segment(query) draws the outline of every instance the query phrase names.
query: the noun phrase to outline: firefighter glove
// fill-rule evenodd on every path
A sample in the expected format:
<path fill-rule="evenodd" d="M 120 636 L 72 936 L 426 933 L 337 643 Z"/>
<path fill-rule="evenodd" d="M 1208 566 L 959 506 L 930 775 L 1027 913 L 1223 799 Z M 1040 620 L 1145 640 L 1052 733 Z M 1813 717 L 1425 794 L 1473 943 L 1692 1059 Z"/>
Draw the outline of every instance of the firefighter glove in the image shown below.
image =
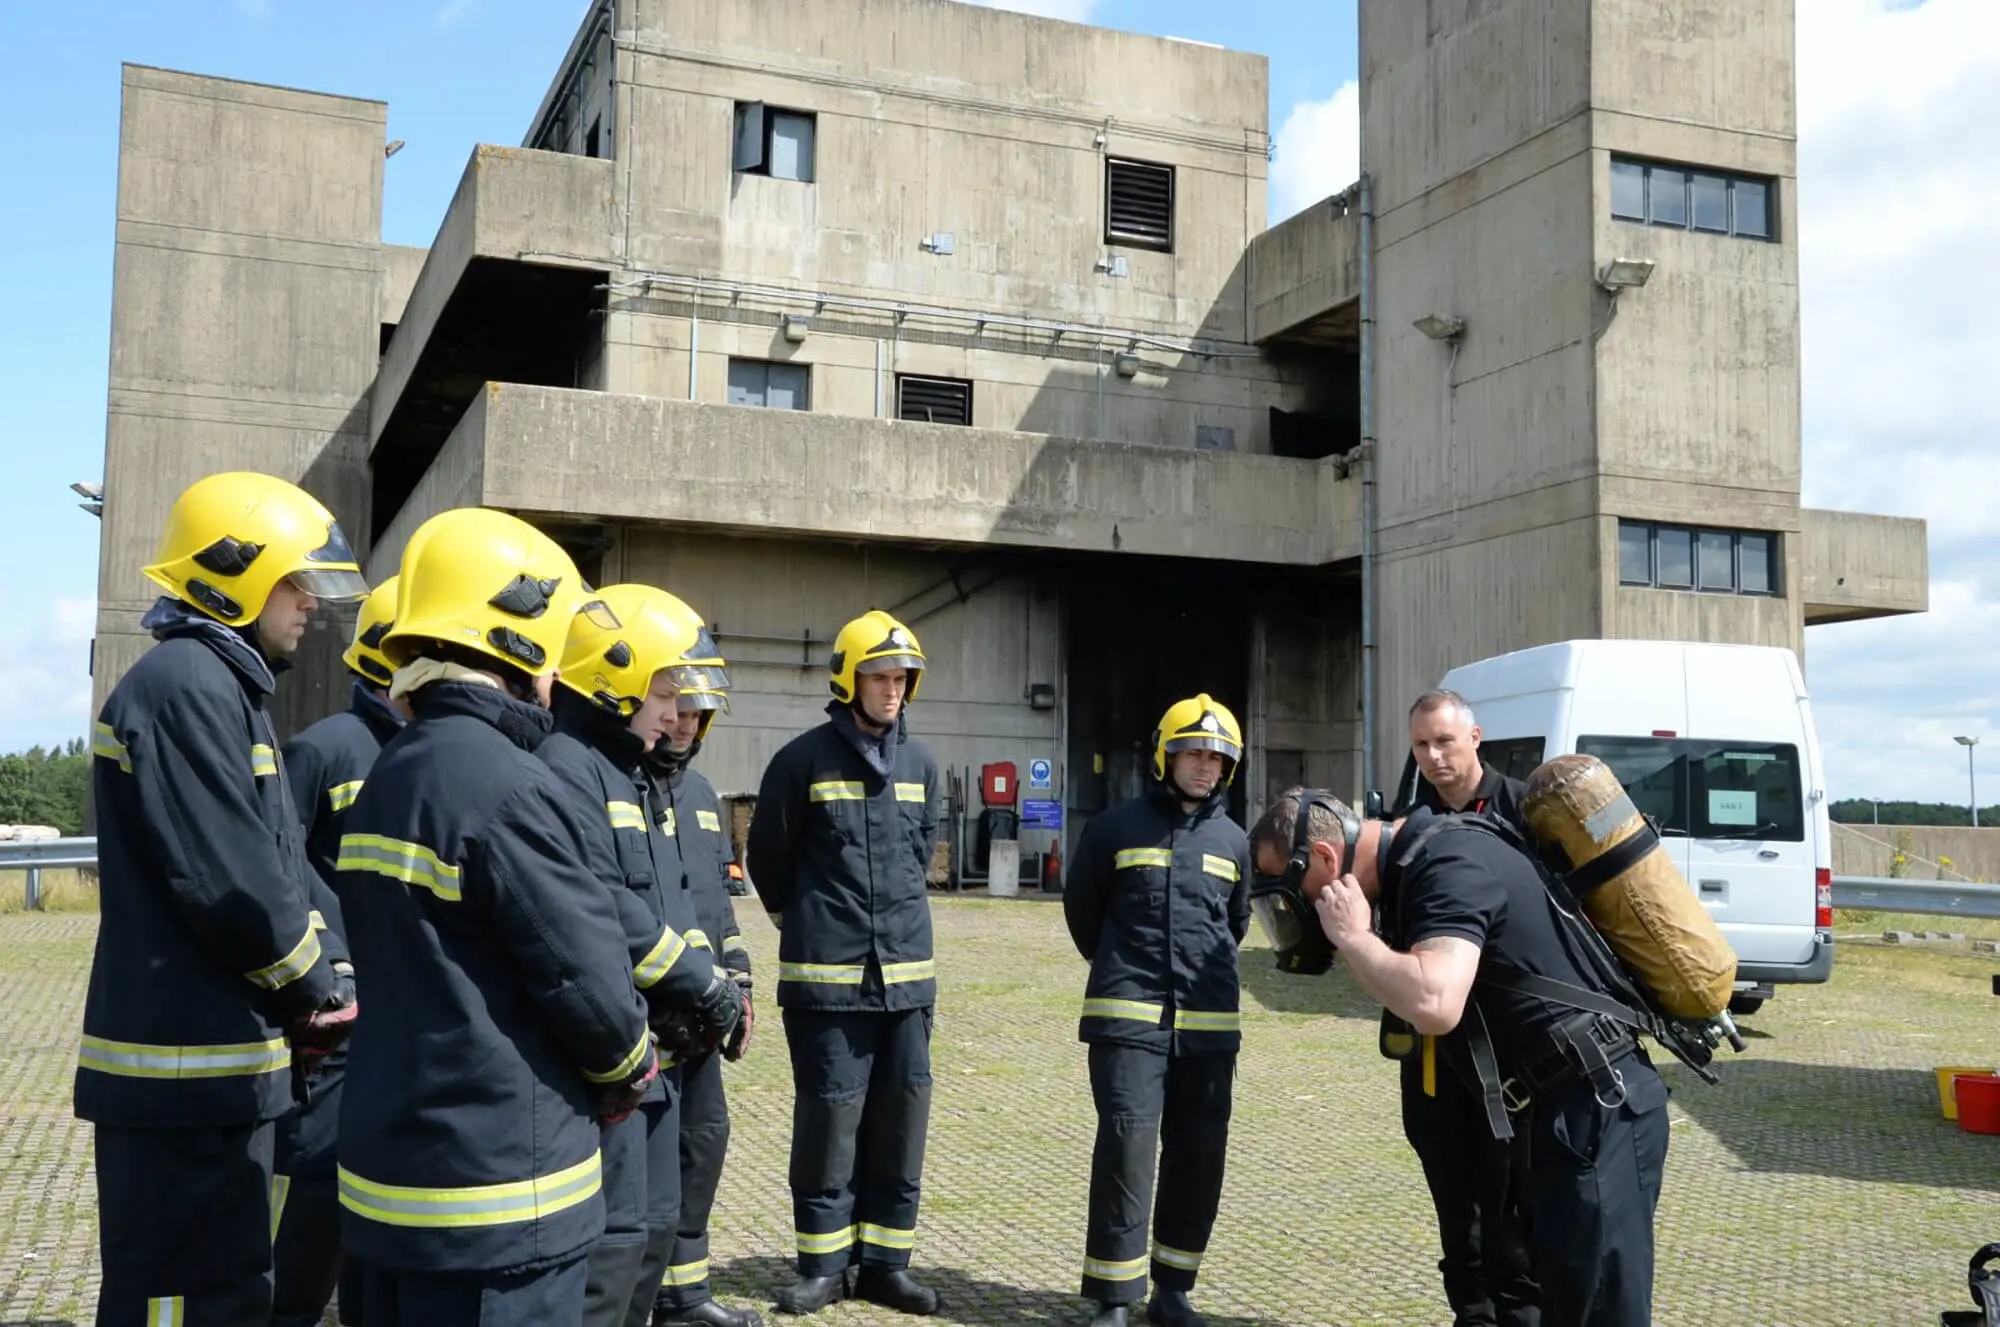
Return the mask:
<path fill-rule="evenodd" d="M 317 1009 L 294 1018 L 287 1027 L 287 1037 L 296 1059 L 309 1074 L 323 1057 L 339 1047 L 351 1033 L 359 1013 L 353 980 L 343 977 L 336 981 L 335 989 Z"/>
<path fill-rule="evenodd" d="M 698 1011 L 701 1021 L 716 1045 L 727 1044 L 743 1019 L 745 1002 L 737 983 L 724 969 L 717 969 L 698 1002 Z"/>
<path fill-rule="evenodd" d="M 628 1118 L 637 1107 L 648 1086 L 659 1076 L 659 1065 L 654 1045 L 649 1042 L 641 1067 L 633 1076 L 622 1083 L 605 1086 L 599 1089 L 598 1112 L 600 1120 L 607 1125 L 617 1124 Z"/>
<path fill-rule="evenodd" d="M 723 1052 L 725 1060 L 733 1062 L 741 1059 L 750 1044 L 754 1027 L 754 1012 L 750 988 L 745 979 L 739 986 L 742 1001 L 741 1019 L 733 1033 L 725 1042 Z"/>

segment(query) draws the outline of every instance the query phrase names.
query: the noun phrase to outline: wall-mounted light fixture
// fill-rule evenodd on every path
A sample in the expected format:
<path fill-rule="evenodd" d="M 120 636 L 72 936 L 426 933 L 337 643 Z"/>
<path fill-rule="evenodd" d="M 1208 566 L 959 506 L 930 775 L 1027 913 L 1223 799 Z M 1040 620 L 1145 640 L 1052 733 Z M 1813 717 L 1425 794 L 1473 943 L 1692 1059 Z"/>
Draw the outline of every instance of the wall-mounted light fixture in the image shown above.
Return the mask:
<path fill-rule="evenodd" d="M 385 159 L 395 156 L 406 144 L 405 140 L 397 139 L 387 143 L 384 148 Z"/>
<path fill-rule="evenodd" d="M 1463 338 L 1467 324 L 1462 316 L 1428 314 L 1415 320 L 1412 325 L 1430 339 L 1448 343 L 1455 343 Z"/>
<path fill-rule="evenodd" d="M 787 342 L 797 344 L 805 341 L 810 329 L 809 319 L 802 315 L 786 315 L 783 324 L 783 336 Z"/>
<path fill-rule="evenodd" d="M 1607 263 L 1597 274 L 1598 284 L 1604 289 L 1614 295 L 1625 289 L 1644 287 L 1655 270 L 1654 260 L 1620 258 Z"/>
<path fill-rule="evenodd" d="M 1136 354 L 1126 352 L 1118 355 L 1114 358 L 1113 365 L 1115 370 L 1120 377 L 1130 379 L 1136 377 L 1142 366 L 1142 362 Z"/>
<path fill-rule="evenodd" d="M 1032 709 L 1039 710 L 1049 710 L 1055 708 L 1056 700 L 1056 692 L 1053 684 L 1043 683 L 1031 683 L 1027 690 L 1027 698 Z"/>

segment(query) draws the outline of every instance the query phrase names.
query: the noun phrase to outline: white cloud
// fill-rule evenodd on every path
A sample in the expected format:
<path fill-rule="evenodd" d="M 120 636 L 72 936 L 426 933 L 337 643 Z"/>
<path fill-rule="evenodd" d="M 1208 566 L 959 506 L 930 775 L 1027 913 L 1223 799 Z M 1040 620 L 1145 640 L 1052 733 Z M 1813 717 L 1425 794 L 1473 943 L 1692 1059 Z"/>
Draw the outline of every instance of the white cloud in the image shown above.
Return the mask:
<path fill-rule="evenodd" d="M 434 22 L 438 31 L 447 31 L 459 24 L 472 13 L 475 7 L 475 0 L 450 0 L 437 12 Z"/>
<path fill-rule="evenodd" d="M 1101 0 L 965 0 L 966 3 L 1001 9 L 1042 17 L 1060 19 L 1081 23 L 1090 22 Z"/>
<path fill-rule="evenodd" d="M 1275 136 L 1275 155 L 1270 168 L 1270 218 L 1272 225 L 1353 184 L 1360 174 L 1359 82 L 1348 81 L 1327 99 L 1295 102 Z"/>
<path fill-rule="evenodd" d="M 95 627 L 96 601 L 89 599 L 57 599 L 38 611 L 9 615 L 0 634 L 0 753 L 16 752 L 35 745 L 52 746 L 88 734 L 91 685 L 88 648 Z"/>
<path fill-rule="evenodd" d="M 1816 0 L 1798 7 L 1801 261 L 1806 499 L 1809 504 L 1923 517 L 1928 521 L 1933 581 L 1928 615 L 1818 628 L 1807 635 L 1808 664 L 1833 796 L 1909 797 L 1957 802 L 1965 796 L 1965 754 L 1950 738 L 1962 733 L 1987 737 L 2000 750 L 2000 681 L 1991 662 L 2000 652 L 2000 463 L 1990 446 L 2000 428 L 2000 402 L 1987 384 L 2000 354 L 2000 269 L 1983 263 L 2000 233 L 2000 135 L 2000 7 L 1989 0 L 1930 0 L 1915 7 L 1876 0 Z"/>

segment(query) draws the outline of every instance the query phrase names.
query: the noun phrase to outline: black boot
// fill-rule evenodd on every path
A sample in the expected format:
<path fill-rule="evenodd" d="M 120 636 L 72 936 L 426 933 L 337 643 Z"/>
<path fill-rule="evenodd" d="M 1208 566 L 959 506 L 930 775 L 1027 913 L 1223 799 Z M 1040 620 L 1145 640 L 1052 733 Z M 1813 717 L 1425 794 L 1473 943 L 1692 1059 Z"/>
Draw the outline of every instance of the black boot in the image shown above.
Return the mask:
<path fill-rule="evenodd" d="M 812 1314 L 846 1297 L 847 1291 L 845 1271 L 819 1277 L 802 1277 L 791 1286 L 779 1291 L 774 1301 L 774 1311 L 781 1313 L 799 1315 Z"/>
<path fill-rule="evenodd" d="M 682 1306 L 670 1305 L 663 1296 L 656 1300 L 651 1327 L 762 1327 L 762 1316 L 752 1310 L 727 1308 L 711 1298 L 692 1305 Z"/>
<path fill-rule="evenodd" d="M 1156 1287 L 1147 1305 L 1147 1320 L 1158 1327 L 1207 1327 L 1206 1319 L 1194 1310 L 1186 1291 L 1162 1289 Z"/>
<path fill-rule="evenodd" d="M 1098 1313 L 1092 1320 L 1091 1327 L 1127 1327 L 1128 1319 L 1127 1305 L 1121 1304 L 1100 1304 Z"/>
<path fill-rule="evenodd" d="M 859 1272 L 855 1289 L 855 1297 L 912 1315 L 927 1316 L 938 1312 L 940 1305 L 937 1293 L 916 1281 L 906 1269 L 889 1269 L 864 1265 Z"/>

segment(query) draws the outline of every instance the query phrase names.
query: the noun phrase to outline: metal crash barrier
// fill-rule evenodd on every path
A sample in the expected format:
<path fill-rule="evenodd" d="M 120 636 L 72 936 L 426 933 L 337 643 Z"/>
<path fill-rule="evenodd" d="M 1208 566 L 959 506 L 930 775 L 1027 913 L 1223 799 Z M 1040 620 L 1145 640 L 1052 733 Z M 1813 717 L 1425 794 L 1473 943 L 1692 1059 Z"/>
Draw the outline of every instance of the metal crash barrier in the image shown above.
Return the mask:
<path fill-rule="evenodd" d="M 25 905 L 28 910 L 39 911 L 43 905 L 42 870 L 95 868 L 97 864 L 97 840 L 93 837 L 49 838 L 0 841 L 0 871 L 26 871 Z"/>

